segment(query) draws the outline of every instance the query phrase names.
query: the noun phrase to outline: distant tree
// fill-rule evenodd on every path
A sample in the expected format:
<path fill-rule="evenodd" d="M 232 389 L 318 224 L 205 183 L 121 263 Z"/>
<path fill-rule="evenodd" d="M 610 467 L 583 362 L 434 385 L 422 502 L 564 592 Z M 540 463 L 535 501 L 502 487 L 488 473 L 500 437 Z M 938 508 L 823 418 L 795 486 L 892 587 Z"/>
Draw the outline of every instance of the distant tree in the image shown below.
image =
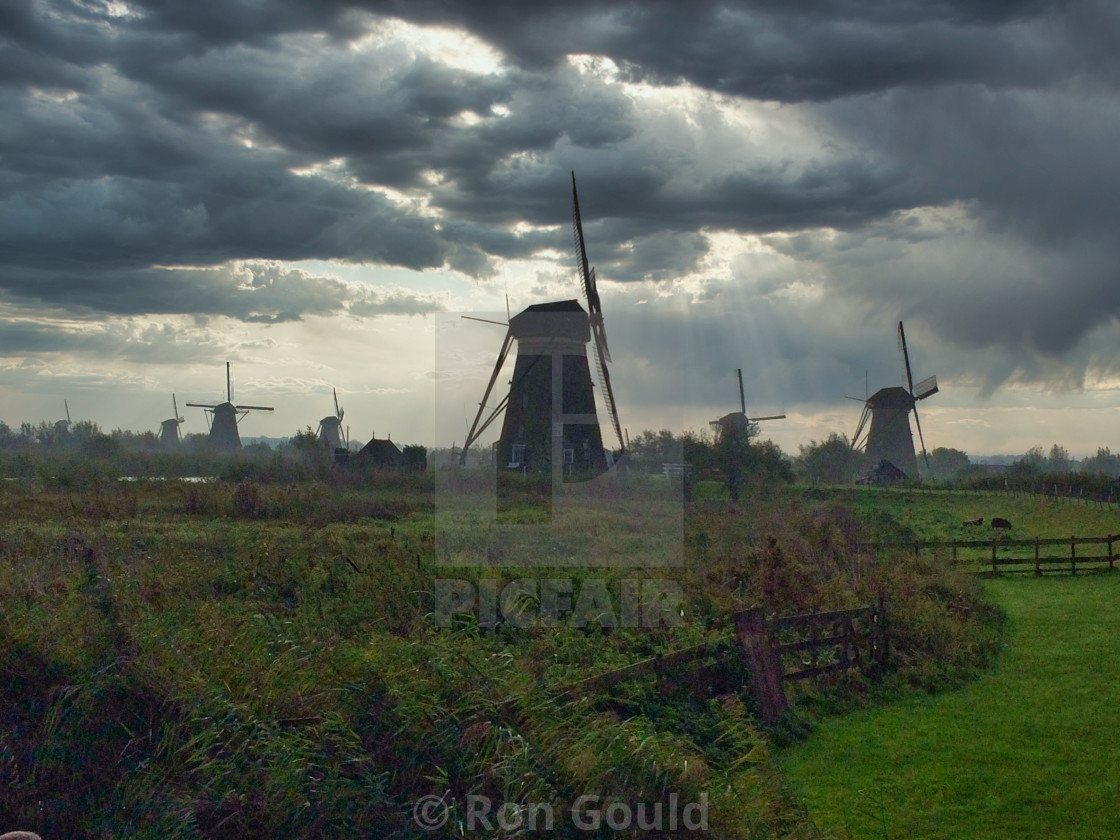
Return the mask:
<path fill-rule="evenodd" d="M 800 445 L 797 463 L 800 472 L 810 481 L 826 483 L 846 483 L 852 480 L 861 462 L 860 454 L 852 450 L 850 442 L 844 435 L 832 432 L 826 440 L 819 442 L 812 440 L 809 445 Z"/>
<path fill-rule="evenodd" d="M 427 467 L 427 448 L 421 445 L 407 445 L 402 448 L 403 466 L 405 470 L 421 472 L 425 471 Z"/>
<path fill-rule="evenodd" d="M 716 469 L 716 460 L 713 437 L 706 432 L 697 433 L 693 431 L 687 431 L 681 437 L 681 449 L 683 462 L 688 465 L 696 476 L 705 475 Z"/>
<path fill-rule="evenodd" d="M 1043 448 L 1039 446 L 1034 446 L 1029 448 L 1024 456 L 1015 461 L 1007 469 L 1008 477 L 1018 480 L 1030 480 L 1044 474 L 1049 463 Z"/>
<path fill-rule="evenodd" d="M 792 483 L 794 479 L 794 472 L 791 460 L 785 455 L 777 444 L 769 440 L 751 442 L 748 466 L 748 481 L 752 484 L 761 485 L 784 484 Z"/>
<path fill-rule="evenodd" d="M 317 435 L 309 425 L 303 430 L 298 432 L 291 438 L 287 442 L 287 446 L 296 452 L 305 453 L 316 453 L 324 447 L 319 440 Z"/>
<path fill-rule="evenodd" d="M 1068 450 L 1056 443 L 1051 448 L 1047 465 L 1047 471 L 1051 473 L 1065 473 L 1069 471 L 1070 467 L 1070 459 Z"/>
<path fill-rule="evenodd" d="M 90 436 L 80 440 L 78 446 L 82 455 L 95 458 L 109 458 L 119 454 L 121 448 L 119 442 L 111 436 L 96 431 Z"/>
<path fill-rule="evenodd" d="M 1099 447 L 1095 456 L 1084 459 L 1081 463 L 1081 471 L 1090 474 L 1102 474 L 1112 476 L 1120 476 L 1120 455 L 1111 453 L 1109 447 Z"/>
<path fill-rule="evenodd" d="M 929 452 L 929 462 L 931 477 L 938 480 L 947 481 L 955 479 L 967 471 L 971 465 L 968 455 L 963 451 L 951 448 L 939 447 Z"/>
<path fill-rule="evenodd" d="M 632 439 L 629 449 L 631 466 L 639 472 L 654 473 L 660 472 L 662 464 L 667 462 L 680 463 L 682 458 L 681 449 L 681 440 L 668 430 L 661 430 L 657 432 L 650 430 L 644 430 Z"/>

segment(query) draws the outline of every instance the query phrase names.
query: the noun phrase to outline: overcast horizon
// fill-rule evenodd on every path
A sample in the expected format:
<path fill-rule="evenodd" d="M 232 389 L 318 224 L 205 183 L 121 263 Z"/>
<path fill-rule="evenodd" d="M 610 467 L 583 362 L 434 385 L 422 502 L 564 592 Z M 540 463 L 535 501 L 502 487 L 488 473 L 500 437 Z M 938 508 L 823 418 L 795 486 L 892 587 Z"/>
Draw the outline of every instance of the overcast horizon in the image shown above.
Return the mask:
<path fill-rule="evenodd" d="M 276 407 L 243 420 L 242 437 L 288 437 L 331 413 L 334 386 L 353 436 L 443 446 L 462 441 L 502 340 L 501 327 L 459 320 L 460 313 L 498 313 L 580 295 L 572 250 L 570 172 L 576 171 L 589 259 L 598 272 L 621 424 L 628 429 L 699 429 L 739 405 L 735 369 L 743 367 L 748 414 L 788 414 L 763 429 L 785 451 L 856 428 L 864 392 L 904 383 L 895 330 L 904 320 L 915 381 L 935 373 L 942 391 L 918 405 L 926 446 L 1012 456 L 1057 442 L 1079 459 L 1105 445 L 1120 452 L 1120 239 L 1113 230 L 1120 208 L 1120 6 L 1099 2 L 769 2 L 436 2 L 197 0 L 13 0 L 0 7 L 0 398 L 8 425 L 73 416 L 109 429 L 158 430 L 176 393 L 186 433 L 207 431 L 203 411 L 184 407 L 224 396 L 224 362 L 232 362 L 237 401 Z"/>

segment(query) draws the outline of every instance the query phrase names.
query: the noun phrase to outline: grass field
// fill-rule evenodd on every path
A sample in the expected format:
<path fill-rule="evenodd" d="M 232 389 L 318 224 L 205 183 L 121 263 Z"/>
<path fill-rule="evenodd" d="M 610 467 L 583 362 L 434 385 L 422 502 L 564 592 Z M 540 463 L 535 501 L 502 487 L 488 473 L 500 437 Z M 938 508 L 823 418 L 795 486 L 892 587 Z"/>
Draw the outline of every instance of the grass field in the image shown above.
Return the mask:
<path fill-rule="evenodd" d="M 793 788 L 803 796 L 817 825 L 838 836 L 857 838 L 1098 838 L 1120 836 L 1120 745 L 1115 736 L 1117 681 L 1120 677 L 1120 574 L 993 580 L 986 583 L 987 592 L 1006 609 L 1012 623 L 1007 648 L 996 668 L 965 688 L 938 696 L 914 696 L 894 704 L 826 720 L 809 739 L 784 751 L 780 760 Z"/>
<path fill-rule="evenodd" d="M 851 507 L 853 511 L 870 522 L 889 519 L 897 537 L 921 540 L 967 540 L 990 539 L 993 534 L 989 524 L 993 516 L 1009 519 L 1013 526 L 1008 535 L 1017 539 L 1039 537 L 1100 536 L 1120 532 L 1120 505 L 1099 505 L 1033 495 L 967 491 L 887 489 L 883 488 L 847 488 L 833 491 L 833 497 Z M 984 524 L 980 527 L 964 526 L 964 521 L 984 516 Z M 830 491 L 815 491 L 823 495 Z"/>
<path fill-rule="evenodd" d="M 616 504 L 579 523 L 581 533 L 538 547 L 554 566 L 517 567 L 517 553 L 490 541 L 486 566 L 459 566 L 436 530 L 431 476 L 362 476 L 343 484 L 291 479 L 286 467 L 267 477 L 210 483 L 109 481 L 94 475 L 0 483 L 0 829 L 33 828 L 46 837 L 212 838 L 427 837 L 411 806 L 425 796 L 448 804 L 449 828 L 464 829 L 467 797 L 483 794 L 498 803 L 555 805 L 558 814 L 588 792 L 609 801 L 664 803 L 710 797 L 710 837 L 812 837 L 812 829 L 767 757 L 770 735 L 757 725 L 744 667 L 733 659 L 699 685 L 689 676 L 639 680 L 571 699 L 559 691 L 574 681 L 683 646 L 732 643 L 734 611 L 758 602 L 773 614 L 857 606 L 883 593 L 890 604 L 900 685 L 955 685 L 993 657 L 1001 631 L 973 578 L 932 558 L 854 550 L 873 534 L 841 504 L 784 490 L 736 506 L 700 496 L 683 521 L 683 561 L 680 566 L 578 568 L 564 562 L 585 541 L 601 552 L 603 528 L 628 536 Z M 504 586 L 529 577 L 600 585 L 618 605 L 626 580 L 668 578 L 681 588 L 680 623 L 614 628 L 604 621 L 482 625 L 481 611 L 459 610 L 448 627 L 434 624 L 436 582 L 449 577 Z M 518 599 L 515 612 L 545 610 L 543 594 Z M 656 511 L 663 482 L 638 485 Z M 587 836 L 557 822 L 555 836 Z M 870 701 L 866 685 L 852 684 L 853 695 Z M 608 836 L 643 837 L 637 829 Z"/>

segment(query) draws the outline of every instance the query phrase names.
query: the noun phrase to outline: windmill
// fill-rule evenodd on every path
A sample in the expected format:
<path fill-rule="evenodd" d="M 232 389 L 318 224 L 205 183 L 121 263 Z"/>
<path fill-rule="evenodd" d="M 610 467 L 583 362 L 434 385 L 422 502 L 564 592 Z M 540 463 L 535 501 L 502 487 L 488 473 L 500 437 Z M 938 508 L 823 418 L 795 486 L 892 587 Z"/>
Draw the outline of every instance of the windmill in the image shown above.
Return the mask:
<path fill-rule="evenodd" d="M 782 414 L 748 418 L 745 409 L 745 398 L 742 374 L 742 368 L 737 370 L 740 400 L 740 411 L 727 414 L 717 420 L 711 421 L 709 425 L 716 431 L 724 432 L 732 430 L 736 431 L 749 429 L 751 423 L 769 420 L 785 419 L 786 415 Z"/>
<path fill-rule="evenodd" d="M 320 420 L 317 434 L 320 442 L 324 444 L 332 453 L 340 449 L 348 449 L 347 435 L 343 433 L 342 421 L 345 411 L 339 406 L 336 389 L 331 388 L 334 399 L 335 413 Z"/>
<path fill-rule="evenodd" d="M 898 338 L 905 369 L 907 387 L 895 387 L 883 388 L 865 399 L 863 411 L 852 441 L 852 448 L 866 452 L 870 467 L 874 471 L 884 460 L 907 476 L 916 476 L 917 464 L 912 434 L 909 423 L 909 414 L 913 412 L 927 471 L 929 464 L 917 410 L 917 402 L 928 398 L 939 391 L 935 376 L 930 376 L 914 385 L 902 321 L 898 325 Z"/>
<path fill-rule="evenodd" d="M 594 269 L 588 265 L 575 179 L 572 172 L 573 236 L 582 292 L 587 310 L 575 299 L 532 305 L 509 320 L 507 332 L 477 413 L 460 454 L 460 464 L 465 466 L 470 448 L 503 410 L 505 414 L 497 449 L 498 466 L 537 472 L 550 472 L 555 462 L 562 464 L 562 475 L 573 480 L 587 479 L 606 471 L 612 465 L 604 447 L 595 402 L 587 344 L 592 343 L 593 364 L 603 405 L 619 443 L 619 453 L 626 451 L 607 365 L 611 360 Z M 517 353 L 509 392 L 484 420 L 483 415 L 497 379 L 515 341 Z"/>
<path fill-rule="evenodd" d="M 173 393 L 173 407 L 174 413 L 172 418 L 161 422 L 159 441 L 164 448 L 175 448 L 181 443 L 182 437 L 180 429 L 180 424 L 184 422 L 184 418 L 179 415 L 176 398 Z"/>
<path fill-rule="evenodd" d="M 219 404 L 186 403 L 190 407 L 199 407 L 205 409 L 210 430 L 208 444 L 212 449 L 223 451 L 237 451 L 241 446 L 238 425 L 242 417 L 252 410 L 265 411 L 274 411 L 272 407 L 245 405 L 234 405 L 232 401 L 232 390 L 230 370 L 230 363 L 226 362 L 227 380 L 227 401 Z"/>

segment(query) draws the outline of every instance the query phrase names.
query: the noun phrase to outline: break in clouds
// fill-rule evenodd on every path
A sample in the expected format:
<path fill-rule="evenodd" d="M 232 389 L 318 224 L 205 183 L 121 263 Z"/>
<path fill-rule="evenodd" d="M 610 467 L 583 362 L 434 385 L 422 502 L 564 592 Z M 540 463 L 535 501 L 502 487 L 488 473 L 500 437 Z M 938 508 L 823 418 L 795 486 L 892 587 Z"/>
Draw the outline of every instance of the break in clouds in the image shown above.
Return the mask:
<path fill-rule="evenodd" d="M 107 318 L 195 314 L 271 323 L 319 315 L 425 314 L 442 308 L 439 287 L 414 292 L 290 266 L 308 260 L 417 271 L 450 270 L 485 284 L 524 260 L 547 259 L 566 272 L 570 241 L 567 172 L 577 169 L 591 257 L 622 300 L 638 300 L 627 288 L 683 286 L 701 318 L 732 305 L 764 317 L 772 365 L 791 374 L 785 398 L 810 400 L 866 367 L 867 329 L 883 330 L 879 347 L 892 348 L 894 320 L 903 317 L 933 355 L 988 392 L 1007 381 L 1041 379 L 1077 388 L 1090 368 L 1111 373 L 1105 338 L 1116 336 L 1120 248 L 1112 227 L 1120 212 L 1119 11 L 1108 2 L 747 3 L 599 2 L 532 3 L 392 2 L 249 3 L 236 0 L 13 0 L 0 8 L 0 292 L 10 305 Z M 37 353 L 51 342 L 40 324 L 9 333 L 4 353 Z"/>

